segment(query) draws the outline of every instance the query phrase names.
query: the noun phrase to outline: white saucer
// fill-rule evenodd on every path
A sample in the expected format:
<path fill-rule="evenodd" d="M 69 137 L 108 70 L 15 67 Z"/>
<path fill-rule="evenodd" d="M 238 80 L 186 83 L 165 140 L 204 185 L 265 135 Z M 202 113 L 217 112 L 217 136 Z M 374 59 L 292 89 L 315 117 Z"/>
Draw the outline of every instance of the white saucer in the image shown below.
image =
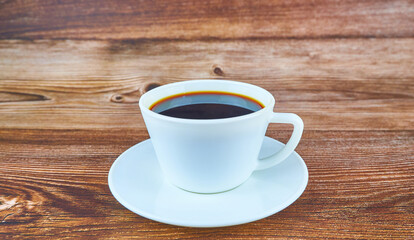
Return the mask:
<path fill-rule="evenodd" d="M 191 227 L 221 227 L 247 223 L 264 218 L 280 211 L 292 204 L 305 190 L 308 180 L 308 170 L 302 158 L 294 151 L 286 160 L 274 167 L 264 170 L 254 172 L 248 180 L 237 188 L 226 192 L 214 194 L 200 194 L 187 192 L 172 185 L 164 179 L 150 140 L 146 140 L 132 147 L 119 156 L 110 169 L 108 178 L 109 188 L 116 199 L 128 209 L 144 217 L 160 222 L 175 225 Z M 266 137 L 261 152 L 262 157 L 271 154 L 285 145 L 271 138 Z"/>

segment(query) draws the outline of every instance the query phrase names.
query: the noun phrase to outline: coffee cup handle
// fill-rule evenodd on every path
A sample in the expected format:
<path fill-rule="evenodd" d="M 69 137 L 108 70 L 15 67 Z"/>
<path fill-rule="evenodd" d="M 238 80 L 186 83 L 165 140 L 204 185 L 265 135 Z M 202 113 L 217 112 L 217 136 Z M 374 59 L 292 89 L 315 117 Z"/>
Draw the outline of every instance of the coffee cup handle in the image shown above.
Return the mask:
<path fill-rule="evenodd" d="M 258 160 L 258 164 L 255 170 L 260 170 L 269 168 L 274 166 L 280 163 L 286 159 L 294 150 L 298 144 L 301 138 L 303 131 L 304 125 L 302 119 L 298 115 L 291 113 L 273 113 L 269 123 L 283 123 L 292 124 L 294 127 L 292 134 L 289 140 L 284 147 L 278 152 L 269 157 Z"/>

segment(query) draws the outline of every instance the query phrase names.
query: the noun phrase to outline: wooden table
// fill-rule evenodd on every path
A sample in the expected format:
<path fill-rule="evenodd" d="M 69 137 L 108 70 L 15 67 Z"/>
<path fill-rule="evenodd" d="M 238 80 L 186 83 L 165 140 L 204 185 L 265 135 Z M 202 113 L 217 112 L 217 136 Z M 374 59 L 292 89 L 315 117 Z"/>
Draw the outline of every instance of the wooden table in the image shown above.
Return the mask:
<path fill-rule="evenodd" d="M 330 1 L 326 0 L 268 1 L 99 1 L 86 0 L 78 1 L 0 1 L 0 239 L 16 238 L 39 239 L 55 238 L 112 239 L 128 238 L 155 239 L 178 238 L 246 239 L 257 238 L 315 238 L 414 239 L 414 2 L 410 0 L 381 1 Z M 161 84 L 199 78 L 210 79 L 229 79 L 256 84 L 271 91 L 277 100 L 275 111 L 296 113 L 304 119 L 305 127 L 303 138 L 297 149 L 309 167 L 309 183 L 303 195 L 287 209 L 262 220 L 238 226 L 206 229 L 176 227 L 148 220 L 129 211 L 117 202 L 110 192 L 107 183 L 108 170 L 118 155 L 133 145 L 148 138 L 137 103 L 143 93 Z M 270 125 L 267 135 L 286 142 L 292 128 L 282 125 Z"/>

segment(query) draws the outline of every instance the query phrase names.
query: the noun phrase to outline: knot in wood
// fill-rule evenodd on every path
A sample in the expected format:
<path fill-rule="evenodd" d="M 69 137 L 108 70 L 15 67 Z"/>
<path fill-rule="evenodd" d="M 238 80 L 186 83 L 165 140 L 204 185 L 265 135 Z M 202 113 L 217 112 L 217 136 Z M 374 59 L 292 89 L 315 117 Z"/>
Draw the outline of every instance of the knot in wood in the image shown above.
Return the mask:
<path fill-rule="evenodd" d="M 220 67 L 215 67 L 213 71 L 216 75 L 223 76 L 224 74 L 224 73 Z"/>
<path fill-rule="evenodd" d="M 162 86 L 160 84 L 156 83 L 150 83 L 152 84 L 148 84 L 145 88 L 145 92 L 147 92 L 151 90 L 160 86 Z"/>

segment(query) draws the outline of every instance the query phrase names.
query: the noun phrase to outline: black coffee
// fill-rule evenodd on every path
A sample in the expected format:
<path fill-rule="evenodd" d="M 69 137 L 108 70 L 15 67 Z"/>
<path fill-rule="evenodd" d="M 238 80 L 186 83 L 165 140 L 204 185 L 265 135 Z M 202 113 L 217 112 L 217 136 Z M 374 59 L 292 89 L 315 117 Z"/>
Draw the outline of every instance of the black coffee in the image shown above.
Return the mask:
<path fill-rule="evenodd" d="M 259 110 L 263 108 L 263 105 L 258 101 L 246 96 L 224 92 L 215 92 L 209 91 L 207 92 L 194 92 L 179 94 L 162 99 L 155 103 L 149 108 L 153 111 L 166 116 L 188 119 L 219 119 L 235 117 L 245 115 Z"/>
<path fill-rule="evenodd" d="M 224 104 L 215 104 L 207 103 L 205 104 L 194 104 L 176 107 L 160 112 L 160 114 L 172 117 L 191 119 L 218 119 L 234 117 L 245 115 L 254 112 L 252 110 L 237 106 Z"/>

